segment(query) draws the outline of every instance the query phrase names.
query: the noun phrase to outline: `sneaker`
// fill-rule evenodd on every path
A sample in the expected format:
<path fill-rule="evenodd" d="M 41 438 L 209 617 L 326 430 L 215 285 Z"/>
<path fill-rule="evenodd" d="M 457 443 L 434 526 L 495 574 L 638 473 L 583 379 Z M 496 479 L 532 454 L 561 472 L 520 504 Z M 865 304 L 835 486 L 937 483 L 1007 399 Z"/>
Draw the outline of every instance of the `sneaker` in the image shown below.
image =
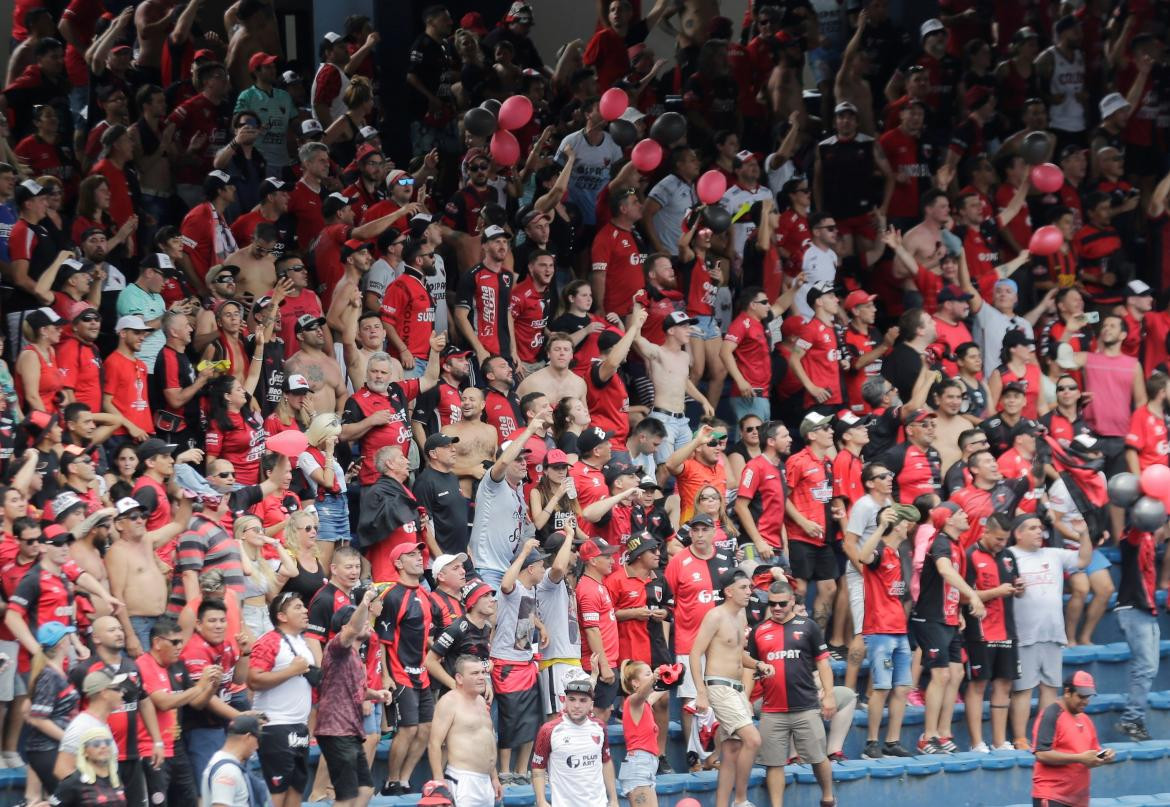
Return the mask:
<path fill-rule="evenodd" d="M 974 753 L 984 754 L 988 754 L 991 752 L 991 748 L 984 742 L 981 742 L 971 747 L 970 751 Z"/>
<path fill-rule="evenodd" d="M 380 791 L 382 796 L 397 796 L 403 794 L 401 783 L 394 781 L 386 781 L 383 785 Z"/>
<path fill-rule="evenodd" d="M 1016 750 L 1014 745 L 1010 742 L 1006 741 L 999 745 L 993 747 L 992 751 L 1012 751 Z"/>
<path fill-rule="evenodd" d="M 882 749 L 880 743 L 876 740 L 867 741 L 861 756 L 862 759 L 880 759 L 883 755 Z"/>
<path fill-rule="evenodd" d="M 843 662 L 847 660 L 847 647 L 843 645 L 836 645 L 828 644 L 827 646 L 829 654 L 832 660 Z"/>
<path fill-rule="evenodd" d="M 733 802 L 731 807 L 756 807 L 753 803 L 748 800 L 746 800 L 739 802 Z"/>
<path fill-rule="evenodd" d="M 1015 738 L 1013 744 L 1014 750 L 1032 751 L 1030 743 L 1025 737 Z"/>
<path fill-rule="evenodd" d="M 917 706 L 925 706 L 924 695 L 923 690 L 915 688 L 910 691 L 907 696 L 907 701 L 908 705 Z"/>
<path fill-rule="evenodd" d="M 828 755 L 829 761 L 836 763 L 840 763 L 848 760 L 848 758 L 842 751 L 838 751 Z"/>
<path fill-rule="evenodd" d="M 948 736 L 946 737 L 940 737 L 936 738 L 936 741 L 945 752 L 950 754 L 957 753 L 959 750 L 952 737 Z"/>
<path fill-rule="evenodd" d="M 515 783 L 519 785 L 531 785 L 531 772 L 526 772 L 524 773 L 518 773 L 514 775 Z"/>
<path fill-rule="evenodd" d="M 881 748 L 883 756 L 896 757 L 911 757 L 914 755 L 902 746 L 900 742 L 892 742 L 886 741 Z"/>
<path fill-rule="evenodd" d="M 931 738 L 924 741 L 922 740 L 919 741 L 919 749 L 922 754 L 931 755 L 948 754 L 942 746 L 938 738 Z"/>
<path fill-rule="evenodd" d="M 659 755 L 657 775 L 666 775 L 673 774 L 674 772 L 665 755 Z"/>
<path fill-rule="evenodd" d="M 1115 726 L 1119 732 L 1123 733 L 1133 741 L 1138 742 L 1150 741 L 1152 738 L 1142 721 L 1122 721 Z M 9 752 L 5 752 L 6 759 Z"/>

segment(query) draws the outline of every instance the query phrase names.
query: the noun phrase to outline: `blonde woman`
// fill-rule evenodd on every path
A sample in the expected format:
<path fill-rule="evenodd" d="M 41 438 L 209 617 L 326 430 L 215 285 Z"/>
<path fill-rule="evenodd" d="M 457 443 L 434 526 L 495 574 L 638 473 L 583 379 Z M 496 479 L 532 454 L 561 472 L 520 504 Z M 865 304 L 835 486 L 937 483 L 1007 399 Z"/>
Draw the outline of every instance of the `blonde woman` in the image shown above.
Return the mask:
<path fill-rule="evenodd" d="M 646 661 L 626 660 L 621 667 L 621 686 L 627 697 L 623 706 L 622 723 L 626 746 L 626 756 L 620 768 L 618 787 L 619 794 L 640 807 L 657 807 L 656 790 L 656 775 L 659 764 L 659 731 L 653 708 L 655 703 L 668 695 L 667 691 L 654 691 L 656 676 Z"/>
<path fill-rule="evenodd" d="M 324 543 L 318 541 L 319 530 L 317 515 L 309 510 L 298 510 L 289 517 L 284 536 L 284 545 L 296 564 L 296 574 L 285 582 L 281 593 L 293 592 L 299 595 L 303 601 L 310 602 L 312 598 L 328 579 L 328 565 L 322 558 L 320 548 Z M 331 550 L 333 544 L 327 544 Z"/>
<path fill-rule="evenodd" d="M 319 526 L 317 540 L 323 566 L 328 569 L 334 548 L 339 541 L 349 541 L 351 536 L 346 482 L 344 472 L 334 455 L 341 431 L 340 418 L 333 412 L 316 415 L 305 432 L 309 447 L 298 457 L 297 466 L 308 483 L 309 492 L 314 496 Z"/>
<path fill-rule="evenodd" d="M 709 485 L 702 487 L 697 493 L 693 504 L 692 515 L 707 515 L 714 521 L 716 530 L 713 542 L 715 546 L 734 556 L 738 545 L 738 531 L 729 518 L 723 496 L 716 487 Z"/>
<path fill-rule="evenodd" d="M 53 795 L 52 804 L 62 807 L 80 807 L 91 804 L 102 804 L 108 807 L 126 807 L 127 802 L 124 788 L 119 777 L 115 742 L 106 726 L 89 728 L 80 736 L 80 748 L 76 760 L 76 770 L 62 781 Z"/>
<path fill-rule="evenodd" d="M 242 615 L 244 623 L 252 632 L 254 636 L 259 637 L 273 628 L 267 605 L 281 590 L 284 584 L 297 573 L 296 563 L 279 541 L 266 535 L 259 517 L 249 514 L 236 517 L 232 530 L 240 546 L 242 571 L 245 577 Z M 276 560 L 264 557 L 266 545 L 276 551 Z"/>

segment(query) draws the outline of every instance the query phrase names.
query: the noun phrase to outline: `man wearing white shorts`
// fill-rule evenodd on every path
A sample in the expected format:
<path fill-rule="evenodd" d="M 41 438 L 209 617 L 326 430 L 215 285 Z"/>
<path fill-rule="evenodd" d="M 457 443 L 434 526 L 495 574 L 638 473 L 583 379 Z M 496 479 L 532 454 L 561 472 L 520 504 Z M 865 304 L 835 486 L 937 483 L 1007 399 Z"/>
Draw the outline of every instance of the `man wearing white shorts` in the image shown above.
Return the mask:
<path fill-rule="evenodd" d="M 445 779 L 458 807 L 493 807 L 503 794 L 496 768 L 496 741 L 490 710 L 484 696 L 487 690 L 488 675 L 483 661 L 475 656 L 463 655 L 456 660 L 454 668 L 456 688 L 441 697 L 435 709 L 428 746 L 428 755 L 432 779 Z M 447 756 L 447 765 L 443 765 L 444 748 Z"/>

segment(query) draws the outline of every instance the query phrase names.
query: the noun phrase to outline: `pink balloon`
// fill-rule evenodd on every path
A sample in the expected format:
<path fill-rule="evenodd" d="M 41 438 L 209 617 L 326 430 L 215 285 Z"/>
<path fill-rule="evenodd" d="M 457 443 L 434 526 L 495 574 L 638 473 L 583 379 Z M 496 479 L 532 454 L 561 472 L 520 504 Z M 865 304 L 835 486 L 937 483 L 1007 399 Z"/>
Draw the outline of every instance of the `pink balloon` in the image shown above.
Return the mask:
<path fill-rule="evenodd" d="M 1030 177 L 1032 186 L 1043 193 L 1054 193 L 1064 185 L 1064 175 L 1059 167 L 1051 163 L 1042 163 L 1031 168 Z"/>
<path fill-rule="evenodd" d="M 1064 242 L 1064 237 L 1060 230 L 1051 224 L 1040 228 L 1034 232 L 1027 248 L 1031 254 L 1039 256 L 1048 256 L 1059 252 Z"/>
<path fill-rule="evenodd" d="M 717 203 L 726 192 L 727 184 L 726 178 L 720 170 L 712 169 L 703 174 L 699 179 L 697 185 L 697 194 L 701 202 L 708 205 Z"/>
<path fill-rule="evenodd" d="M 614 87 L 609 89 L 600 97 L 599 110 L 603 118 L 607 121 L 612 121 L 617 119 L 624 113 L 628 106 L 628 97 L 625 91 L 619 88 Z"/>
<path fill-rule="evenodd" d="M 631 160 L 636 168 L 643 173 L 649 173 L 655 170 L 661 162 L 663 157 L 663 149 L 659 143 L 647 137 L 635 145 L 631 152 Z"/>
<path fill-rule="evenodd" d="M 269 437 L 266 442 L 267 448 L 271 451 L 292 458 L 296 457 L 308 448 L 308 440 L 304 433 L 298 430 L 288 430 Z"/>
<path fill-rule="evenodd" d="M 676 807 L 700 807 L 700 802 L 696 799 L 692 797 L 687 797 L 676 802 Z"/>
<path fill-rule="evenodd" d="M 1163 465 L 1152 465 L 1141 472 L 1140 483 L 1143 494 L 1158 499 L 1165 499 L 1170 498 L 1170 467 Z"/>
<path fill-rule="evenodd" d="M 533 106 L 527 96 L 521 95 L 509 96 L 502 104 L 497 119 L 500 127 L 507 130 L 513 130 L 523 127 L 531 120 L 533 113 Z"/>
<path fill-rule="evenodd" d="M 490 152 L 493 159 L 502 166 L 512 166 L 518 162 L 520 155 L 520 148 L 517 139 L 510 131 L 500 130 L 493 135 L 490 142 Z"/>

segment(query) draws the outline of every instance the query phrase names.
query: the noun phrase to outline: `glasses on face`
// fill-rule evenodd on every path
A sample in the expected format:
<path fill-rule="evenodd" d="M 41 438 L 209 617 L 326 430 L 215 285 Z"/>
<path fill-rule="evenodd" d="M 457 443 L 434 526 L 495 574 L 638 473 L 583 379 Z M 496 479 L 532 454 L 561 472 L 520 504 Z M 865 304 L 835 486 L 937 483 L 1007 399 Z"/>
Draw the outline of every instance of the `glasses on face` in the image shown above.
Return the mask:
<path fill-rule="evenodd" d="M 787 600 L 779 601 L 775 601 L 769 600 L 768 603 L 769 607 L 776 609 L 780 609 L 787 608 L 792 602 Z"/>
<path fill-rule="evenodd" d="M 84 748 L 99 748 L 113 745 L 114 741 L 110 739 L 94 739 L 96 740 L 91 740 L 84 743 Z"/>
<path fill-rule="evenodd" d="M 322 330 L 322 325 L 318 323 L 304 328 L 303 327 L 302 331 L 317 331 Z"/>
<path fill-rule="evenodd" d="M 712 448 L 727 445 L 727 438 L 723 438 L 721 439 L 714 439 L 708 442 L 707 446 Z"/>
<path fill-rule="evenodd" d="M 234 471 L 224 471 L 222 472 L 218 472 L 214 474 L 211 474 L 211 476 L 219 478 L 230 478 L 234 477 Z"/>
<path fill-rule="evenodd" d="M 298 265 L 289 266 L 285 267 L 285 272 L 302 271 L 307 271 L 307 266 L 303 264 Z"/>
<path fill-rule="evenodd" d="M 1062 385 L 1057 387 L 1057 392 L 1078 392 L 1079 388 L 1074 385 Z"/>
<path fill-rule="evenodd" d="M 19 539 L 19 543 L 27 546 L 31 546 L 39 543 L 41 539 L 39 538 L 34 538 L 30 539 Z"/>
<path fill-rule="evenodd" d="M 720 497 L 715 493 L 704 493 L 699 496 L 699 501 L 718 501 Z"/>
<path fill-rule="evenodd" d="M 474 172 L 485 172 L 489 170 L 490 165 L 487 163 L 477 163 L 469 166 L 469 171 Z"/>
<path fill-rule="evenodd" d="M 120 517 L 122 520 L 139 521 L 145 520 L 145 515 L 137 511 L 132 513 L 126 514 Z"/>
<path fill-rule="evenodd" d="M 401 177 L 396 180 L 396 184 L 400 186 L 413 186 L 415 181 L 413 177 Z"/>
<path fill-rule="evenodd" d="M 178 638 L 165 638 L 162 640 L 167 642 L 171 645 L 176 648 L 180 648 L 184 645 L 184 640 L 180 637 Z"/>
<path fill-rule="evenodd" d="M 767 306 L 769 303 L 767 299 L 757 299 L 752 301 L 752 304 L 758 305 L 762 305 Z"/>
<path fill-rule="evenodd" d="M 258 128 L 260 125 L 258 120 L 250 119 L 243 119 L 238 122 L 238 127 L 254 127 Z"/>
<path fill-rule="evenodd" d="M 222 284 L 235 284 L 236 280 L 234 276 L 230 275 L 225 275 L 217 278 L 215 282 Z"/>
<path fill-rule="evenodd" d="M 38 543 L 48 546 L 57 546 L 62 547 L 67 545 L 73 543 L 73 539 L 71 536 L 62 543 L 56 542 L 56 539 L 42 538 L 38 539 Z"/>
<path fill-rule="evenodd" d="M 759 431 L 759 425 L 752 425 L 748 426 L 743 426 L 740 430 L 746 433 L 750 432 L 753 433 Z"/>
<path fill-rule="evenodd" d="M 101 320 L 100 315 L 94 314 L 87 314 L 80 317 L 79 320 L 81 322 L 100 322 Z"/>
<path fill-rule="evenodd" d="M 894 472 L 886 471 L 881 473 L 876 474 L 870 479 L 877 480 L 892 480 L 894 477 Z"/>

